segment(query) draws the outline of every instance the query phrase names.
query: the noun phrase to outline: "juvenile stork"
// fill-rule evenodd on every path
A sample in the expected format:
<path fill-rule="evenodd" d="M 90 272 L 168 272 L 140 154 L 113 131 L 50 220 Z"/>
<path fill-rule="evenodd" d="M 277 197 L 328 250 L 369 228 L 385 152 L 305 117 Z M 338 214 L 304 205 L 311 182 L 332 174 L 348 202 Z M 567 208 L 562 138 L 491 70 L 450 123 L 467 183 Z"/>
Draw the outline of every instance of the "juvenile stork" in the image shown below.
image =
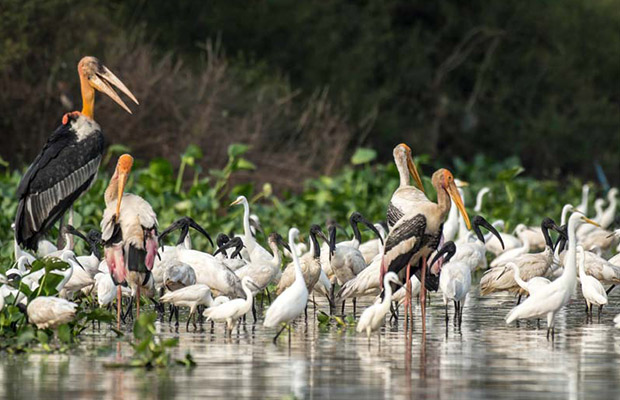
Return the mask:
<path fill-rule="evenodd" d="M 123 154 L 119 159 L 113 176 L 104 194 L 106 206 L 101 223 L 102 235 L 105 251 L 105 259 L 115 283 L 119 285 L 127 280 L 130 286 L 135 290 L 137 301 L 137 317 L 139 317 L 140 303 L 140 290 L 149 280 L 157 252 L 158 243 L 157 236 L 157 220 L 156 215 L 149 203 L 139 196 L 129 193 L 124 193 L 124 189 L 133 164 L 133 158 L 128 154 Z M 118 325 L 120 326 L 121 289 L 118 285 L 117 291 Z"/>
<path fill-rule="evenodd" d="M 428 282 L 426 278 L 426 261 L 428 257 L 438 246 L 442 233 L 442 227 L 450 208 L 452 200 L 459 210 L 465 221 L 467 228 L 471 229 L 469 218 L 451 172 L 446 169 L 439 169 L 432 175 L 432 184 L 437 193 L 437 203 L 431 202 L 428 198 L 420 196 L 418 201 L 414 203 L 392 228 L 386 240 L 383 261 L 381 268 L 381 280 L 387 271 L 399 273 L 406 268 L 406 287 L 409 287 L 409 278 L 412 272 L 420 272 L 422 287 L 420 298 L 422 312 L 423 326 L 425 327 L 425 288 Z M 409 295 L 406 303 L 409 307 L 412 302 Z M 438 290 L 435 285 L 431 290 Z"/>
<path fill-rule="evenodd" d="M 392 196 L 387 209 L 387 220 L 388 229 L 391 231 L 399 219 L 411 209 L 420 201 L 426 200 L 424 189 L 421 179 L 411 155 L 411 150 L 406 144 L 402 143 L 394 148 L 393 152 L 394 160 L 398 170 L 400 182 L 398 187 Z M 413 176 L 416 186 L 409 185 L 410 181 L 410 176 Z"/>
<path fill-rule="evenodd" d="M 132 113 L 111 86 L 115 86 L 137 104 L 136 98 L 116 76 L 96 58 L 88 56 L 81 59 L 77 68 L 80 79 L 83 110 L 65 114 L 62 119 L 62 124 L 54 131 L 21 180 L 17 191 L 18 205 L 15 220 L 15 239 L 17 244 L 33 250 L 37 250 L 38 242 L 43 236 L 65 213 L 82 193 L 92 185 L 96 177 L 103 153 L 104 141 L 102 130 L 94 119 L 95 89 L 109 96 L 125 110 Z"/>

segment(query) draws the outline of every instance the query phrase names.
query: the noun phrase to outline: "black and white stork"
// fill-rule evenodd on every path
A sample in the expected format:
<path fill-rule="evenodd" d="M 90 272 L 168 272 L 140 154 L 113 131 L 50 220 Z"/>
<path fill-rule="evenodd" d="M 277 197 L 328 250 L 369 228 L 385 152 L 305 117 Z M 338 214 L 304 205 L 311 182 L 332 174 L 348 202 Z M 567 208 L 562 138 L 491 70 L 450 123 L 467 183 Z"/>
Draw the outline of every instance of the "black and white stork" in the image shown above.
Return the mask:
<path fill-rule="evenodd" d="M 106 67 L 97 58 L 86 56 L 78 63 L 78 73 L 80 78 L 83 106 L 82 110 L 65 114 L 62 119 L 62 123 L 50 137 L 42 150 L 30 166 L 20 182 L 17 192 L 19 202 L 14 226 L 16 244 L 36 251 L 40 239 L 65 213 L 82 193 L 89 189 L 95 180 L 102 157 L 104 146 L 104 138 L 100 126 L 94 119 L 95 90 L 99 90 L 110 97 L 129 113 L 132 113 L 111 86 L 117 87 L 137 104 L 137 100 L 125 85 Z"/>
<path fill-rule="evenodd" d="M 385 243 L 384 253 L 381 271 L 381 280 L 387 271 L 401 273 L 406 269 L 405 279 L 409 289 L 409 279 L 412 273 L 420 272 L 422 288 L 420 296 L 423 324 L 425 319 L 425 287 L 437 291 L 438 279 L 434 280 L 432 287 L 429 287 L 426 271 L 426 260 L 439 245 L 442 234 L 442 227 L 451 206 L 451 199 L 464 217 L 467 227 L 471 229 L 469 218 L 451 172 L 446 169 L 439 169 L 432 175 L 432 184 L 437 193 L 437 204 L 426 198 L 419 197 L 410 206 L 404 215 L 398 220 L 389 233 Z M 407 306 L 410 314 L 411 306 L 410 291 L 407 291 Z"/>

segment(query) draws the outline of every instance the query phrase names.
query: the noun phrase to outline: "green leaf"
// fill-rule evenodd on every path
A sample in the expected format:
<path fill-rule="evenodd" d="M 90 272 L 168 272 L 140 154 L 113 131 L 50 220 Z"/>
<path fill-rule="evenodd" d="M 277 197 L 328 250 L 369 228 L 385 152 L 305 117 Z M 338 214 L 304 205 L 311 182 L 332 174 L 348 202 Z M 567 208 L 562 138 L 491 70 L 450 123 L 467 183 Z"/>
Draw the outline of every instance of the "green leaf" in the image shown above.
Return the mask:
<path fill-rule="evenodd" d="M 186 149 L 182 157 L 185 158 L 201 159 L 203 157 L 203 153 L 201 149 L 197 145 L 191 144 L 186 148 Z"/>
<path fill-rule="evenodd" d="M 49 337 L 46 332 L 42 330 L 38 330 L 37 333 L 37 339 L 41 344 L 45 344 L 48 343 L 49 339 Z"/>
<path fill-rule="evenodd" d="M 17 342 L 19 346 L 24 346 L 31 342 L 31 341 L 35 339 L 35 335 L 34 330 L 31 326 L 24 326 L 19 334 L 17 338 Z"/>
<path fill-rule="evenodd" d="M 229 158 L 234 159 L 244 154 L 248 151 L 250 147 L 249 145 L 241 144 L 230 144 L 228 148 L 228 154 Z"/>
<path fill-rule="evenodd" d="M 354 165 L 358 165 L 368 163 L 372 161 L 376 158 L 377 154 L 374 149 L 366 148 L 358 148 L 355 152 L 351 159 L 351 163 Z"/>
<path fill-rule="evenodd" d="M 256 169 L 256 165 L 244 158 L 239 158 L 237 161 L 236 165 L 236 169 L 239 170 L 254 170 Z"/>
<path fill-rule="evenodd" d="M 57 331 L 57 335 L 60 341 L 67 344 L 71 343 L 72 336 L 71 333 L 71 329 L 68 324 L 63 324 L 58 327 Z"/>
<path fill-rule="evenodd" d="M 511 168 L 501 171 L 497 174 L 497 179 L 501 181 L 509 181 L 513 179 L 520 174 L 526 170 L 522 167 L 520 166 L 516 166 Z"/>

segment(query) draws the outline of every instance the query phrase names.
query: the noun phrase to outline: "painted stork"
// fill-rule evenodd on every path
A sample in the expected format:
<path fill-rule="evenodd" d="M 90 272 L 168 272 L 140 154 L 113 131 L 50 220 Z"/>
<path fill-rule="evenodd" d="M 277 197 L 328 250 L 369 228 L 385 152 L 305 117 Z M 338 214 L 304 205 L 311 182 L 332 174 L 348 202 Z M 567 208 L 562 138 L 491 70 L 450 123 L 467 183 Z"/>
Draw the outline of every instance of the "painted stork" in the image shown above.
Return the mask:
<path fill-rule="evenodd" d="M 18 245 L 31 249 L 36 250 L 40 239 L 65 213 L 82 193 L 86 191 L 95 180 L 102 157 L 104 146 L 104 138 L 101 128 L 94 120 L 95 89 L 110 97 L 129 113 L 132 113 L 111 86 L 116 87 L 138 104 L 136 98 L 116 76 L 96 58 L 88 56 L 80 61 L 77 68 L 80 79 L 82 99 L 82 110 L 65 114 L 62 119 L 62 124 L 50 137 L 21 180 L 17 192 L 17 196 L 19 201 L 15 221 L 15 239 Z"/>
<path fill-rule="evenodd" d="M 402 143 L 394 148 L 393 152 L 394 160 L 398 170 L 400 182 L 398 187 L 392 196 L 387 209 L 387 224 L 390 232 L 398 220 L 420 201 L 424 201 L 426 198 L 422 181 L 411 155 L 411 149 L 406 144 Z M 409 185 L 411 175 L 414 179 L 416 186 Z"/>
<path fill-rule="evenodd" d="M 124 189 L 133 164 L 133 159 L 128 153 L 120 156 L 115 171 L 105 192 L 104 197 L 106 205 L 101 223 L 102 235 L 105 251 L 105 257 L 109 270 L 117 285 L 127 280 L 133 291 L 135 287 L 136 297 L 137 317 L 139 317 L 140 303 L 140 290 L 149 280 L 157 252 L 158 243 L 157 236 L 157 217 L 150 204 L 140 197 L 130 193 L 124 193 Z M 120 327 L 121 288 L 117 287 L 118 315 L 117 327 Z"/>
<path fill-rule="evenodd" d="M 424 330 L 425 324 L 425 288 L 427 284 L 426 273 L 426 259 L 438 246 L 442 233 L 442 227 L 452 202 L 456 205 L 464 219 L 469 230 L 471 226 L 469 218 L 457 189 L 452 173 L 446 169 L 439 169 L 432 175 L 432 183 L 437 193 L 437 203 L 432 202 L 424 196 L 419 196 L 417 202 L 413 203 L 406 212 L 393 227 L 386 240 L 383 261 L 381 269 L 381 280 L 387 271 L 399 273 L 406 268 L 406 287 L 409 287 L 409 278 L 412 272 L 420 271 L 421 277 L 422 289 L 420 297 Z M 411 305 L 410 297 L 406 304 Z M 409 270 L 413 264 L 413 271 Z M 436 286 L 430 289 L 437 290 Z"/>

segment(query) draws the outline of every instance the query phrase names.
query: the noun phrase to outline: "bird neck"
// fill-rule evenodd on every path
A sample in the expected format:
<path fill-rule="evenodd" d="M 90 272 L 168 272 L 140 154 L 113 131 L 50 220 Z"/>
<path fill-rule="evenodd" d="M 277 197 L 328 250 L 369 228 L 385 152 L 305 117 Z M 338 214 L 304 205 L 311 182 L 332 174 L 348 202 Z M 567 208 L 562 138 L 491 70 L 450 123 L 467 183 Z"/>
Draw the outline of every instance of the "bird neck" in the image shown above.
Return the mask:
<path fill-rule="evenodd" d="M 248 238 L 253 237 L 250 224 L 250 213 L 249 204 L 247 200 L 245 200 L 244 202 L 243 200 L 244 214 L 244 233 L 247 239 Z"/>
<path fill-rule="evenodd" d="M 91 119 L 95 118 L 94 117 L 95 91 L 91 86 L 86 78 L 80 74 L 80 78 L 82 101 L 82 109 L 81 113 Z"/>
<path fill-rule="evenodd" d="M 580 279 L 584 279 L 586 275 L 585 268 L 585 262 L 583 262 L 580 258 L 579 263 L 579 275 Z"/>
<path fill-rule="evenodd" d="M 361 233 L 357 224 L 357 222 L 353 221 L 351 221 L 351 226 L 353 230 L 354 235 L 354 239 L 351 243 L 351 247 L 358 248 L 361 243 Z"/>
<path fill-rule="evenodd" d="M 568 249 L 566 254 L 564 258 L 564 271 L 561 278 L 567 277 L 564 279 L 576 279 L 576 248 L 577 244 L 576 233 L 576 224 L 575 220 L 569 220 L 568 233 Z"/>
<path fill-rule="evenodd" d="M 310 235 L 311 252 L 311 256 L 316 259 L 320 258 L 320 247 L 316 234 L 312 233 Z"/>
<path fill-rule="evenodd" d="M 69 268 L 63 272 L 64 277 L 63 280 L 56 286 L 56 290 L 59 292 L 61 291 L 72 276 L 74 269 L 73 263 L 72 261 L 67 259 L 68 260 L 63 260 L 69 264 Z"/>
<path fill-rule="evenodd" d="M 272 263 L 272 265 L 279 268 L 281 265 L 281 258 L 277 243 L 275 242 L 270 241 L 269 244 L 273 254 Z"/>
<path fill-rule="evenodd" d="M 105 191 L 104 195 L 104 199 L 106 204 L 107 205 L 113 202 L 116 198 L 118 191 L 118 186 L 119 182 L 118 174 L 115 173 L 112 177 L 108 186 Z"/>
<path fill-rule="evenodd" d="M 384 297 L 382 303 L 381 303 L 383 307 L 389 307 L 389 306 L 391 302 L 392 292 L 392 288 L 389 281 L 388 280 L 384 278 Z"/>
<path fill-rule="evenodd" d="M 474 209 L 476 212 L 480 212 L 482 205 L 483 197 L 487 192 L 484 188 L 480 190 L 477 195 L 476 202 Z"/>
<path fill-rule="evenodd" d="M 407 166 L 405 157 L 396 159 L 396 164 L 399 175 L 400 182 L 399 185 L 400 188 L 404 187 L 409 186 L 410 180 L 410 175 Z"/>
<path fill-rule="evenodd" d="M 438 210 L 440 214 L 439 219 L 441 221 L 445 221 L 446 216 L 449 212 L 452 202 L 448 193 L 446 189 L 441 186 L 437 186 L 435 187 L 437 194 L 437 202 Z M 459 220 L 459 226 L 461 223 L 459 218 Z"/>
<path fill-rule="evenodd" d="M 250 308 L 252 307 L 253 299 L 253 294 L 251 290 L 248 286 L 247 284 L 243 284 L 243 289 L 246 296 L 246 304 L 248 304 Z"/>

